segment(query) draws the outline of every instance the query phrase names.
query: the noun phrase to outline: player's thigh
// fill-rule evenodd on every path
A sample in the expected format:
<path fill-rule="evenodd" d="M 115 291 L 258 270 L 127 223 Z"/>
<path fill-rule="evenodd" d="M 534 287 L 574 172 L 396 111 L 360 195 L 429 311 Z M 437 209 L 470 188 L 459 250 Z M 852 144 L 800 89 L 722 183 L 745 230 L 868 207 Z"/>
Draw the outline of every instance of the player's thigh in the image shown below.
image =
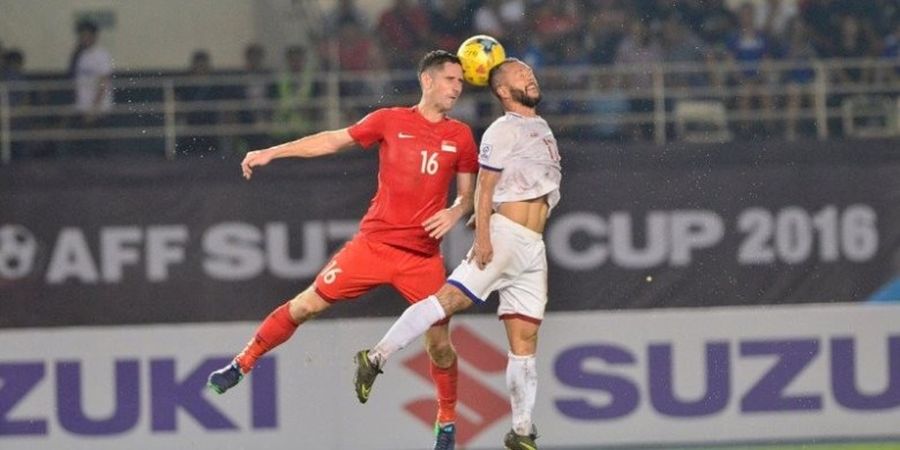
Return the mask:
<path fill-rule="evenodd" d="M 391 261 L 385 258 L 378 246 L 363 238 L 357 237 L 346 243 L 344 247 L 336 253 L 317 276 L 314 283 L 316 293 L 328 302 L 332 302 L 356 298 L 377 286 L 389 282 Z"/>
<path fill-rule="evenodd" d="M 428 256 L 397 250 L 402 253 L 395 255 L 396 261 L 395 270 L 391 282 L 392 286 L 411 304 L 421 301 L 438 292 L 445 282 L 446 276 L 443 259 L 439 254 Z M 437 326 L 445 326 L 450 322 L 450 317 L 446 317 L 435 324 L 433 328 Z M 430 349 L 432 343 L 432 339 L 426 334 L 426 342 Z M 440 344 L 445 341 L 449 343 L 449 337 L 444 340 L 433 342 Z"/>
<path fill-rule="evenodd" d="M 491 238 L 493 250 L 493 256 L 490 262 L 483 268 L 479 268 L 476 262 L 471 257 L 472 249 L 464 262 L 457 266 L 448 278 L 448 282 L 458 288 L 476 304 L 481 305 L 486 301 L 490 293 L 503 288 L 515 278 L 519 270 L 516 263 L 518 251 L 514 236 L 497 232 L 492 228 Z"/>
<path fill-rule="evenodd" d="M 393 255 L 394 261 L 394 272 L 391 278 L 391 285 L 411 304 L 420 301 L 437 292 L 445 284 L 446 274 L 443 259 L 439 254 L 428 256 L 404 251 L 397 249 L 397 254 Z"/>
<path fill-rule="evenodd" d="M 498 316 L 502 319 L 509 317 L 520 318 L 540 323 L 543 319 L 548 299 L 547 280 L 547 270 L 536 270 L 521 273 L 510 283 L 499 290 L 499 303 L 497 311 Z"/>

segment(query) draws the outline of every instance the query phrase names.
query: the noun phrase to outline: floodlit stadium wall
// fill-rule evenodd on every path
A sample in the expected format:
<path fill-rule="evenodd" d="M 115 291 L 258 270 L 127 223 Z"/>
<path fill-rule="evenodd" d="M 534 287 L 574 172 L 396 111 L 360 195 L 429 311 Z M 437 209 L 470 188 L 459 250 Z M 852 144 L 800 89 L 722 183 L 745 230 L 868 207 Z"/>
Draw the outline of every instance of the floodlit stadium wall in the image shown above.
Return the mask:
<path fill-rule="evenodd" d="M 900 306 L 847 304 L 603 312 L 552 313 L 544 323 L 539 350 L 539 395 L 536 416 L 542 448 L 598 449 L 607 446 L 655 445 L 670 449 L 680 445 L 776 442 L 860 441 L 900 439 Z M 0 444 L 4 450 L 67 449 L 220 450 L 224 448 L 391 449 L 425 448 L 430 440 L 434 407 L 425 351 L 418 343 L 398 354 L 378 380 L 369 403 L 358 405 L 352 385 L 354 351 L 374 343 L 390 324 L 389 319 L 343 319 L 310 323 L 268 358 L 234 390 L 220 397 L 203 388 L 207 372 L 224 364 L 255 328 L 253 323 L 159 325 L 7 330 L 0 332 Z M 453 321 L 453 338 L 460 352 L 460 444 L 471 449 L 496 448 L 510 424 L 505 388 L 506 341 L 501 326 L 494 317 L 465 315 Z"/>

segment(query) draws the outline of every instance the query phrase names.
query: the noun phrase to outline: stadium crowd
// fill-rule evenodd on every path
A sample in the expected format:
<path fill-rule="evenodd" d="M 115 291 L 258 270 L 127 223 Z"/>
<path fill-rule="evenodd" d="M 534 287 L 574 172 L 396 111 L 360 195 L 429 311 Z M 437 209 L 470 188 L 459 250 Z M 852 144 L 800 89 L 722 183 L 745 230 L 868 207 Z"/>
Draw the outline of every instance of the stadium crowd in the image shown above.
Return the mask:
<path fill-rule="evenodd" d="M 339 0 L 334 10 L 326 12 L 322 27 L 314 36 L 312 45 L 287 47 L 280 63 L 274 63 L 260 44 L 246 45 L 244 68 L 216 68 L 213 55 L 200 48 L 193 53 L 188 70 L 171 76 L 190 76 L 199 81 L 178 89 L 177 100 L 184 102 L 230 99 L 246 101 L 248 105 L 275 102 L 271 109 L 252 107 L 231 115 L 209 110 L 186 113 L 180 120 L 191 125 L 212 125 L 220 123 L 275 124 L 276 132 L 251 136 L 236 147 L 236 151 L 309 132 L 314 119 L 306 105 L 323 91 L 317 74 L 334 68 L 352 75 L 340 85 L 341 97 L 374 93 L 368 74 L 382 70 L 408 70 L 424 51 L 435 48 L 455 49 L 467 36 L 484 33 L 502 41 L 509 55 L 519 57 L 537 69 L 587 67 L 642 67 L 646 68 L 600 79 L 601 98 L 589 101 L 566 99 L 548 102 L 546 107 L 558 113 L 609 114 L 653 111 L 651 66 L 656 63 L 696 63 L 708 70 L 670 74 L 665 82 L 671 87 L 728 86 L 741 93 L 723 100 L 731 110 L 751 113 L 755 110 L 796 109 L 811 102 L 810 84 L 816 80 L 811 63 L 817 59 L 839 58 L 899 61 L 900 55 L 900 0 L 769 0 L 741 3 L 722 0 L 611 0 L 558 1 L 526 0 L 395 0 L 372 21 L 355 0 Z M 67 74 L 54 75 L 75 79 L 75 98 L 14 91 L 8 102 L 12 105 L 76 103 L 82 115 L 61 122 L 65 127 L 88 128 L 108 123 L 104 118 L 113 100 L 95 93 L 98 87 L 83 79 L 86 73 L 99 79 L 112 74 L 108 55 L 82 34 L 99 32 L 94 24 L 80 24 L 79 37 Z M 836 70 L 830 77 L 829 83 L 864 84 L 897 79 L 898 71 L 855 67 Z M 0 48 L 2 81 L 19 81 L 31 79 L 22 51 Z M 628 127 L 609 122 L 590 129 L 591 138 L 650 139 L 652 126 Z M 814 132 L 797 121 L 758 120 L 750 131 L 792 136 Z M 221 74 L 258 74 L 258 80 L 231 87 L 201 82 Z M 196 137 L 179 141 L 179 148 L 222 148 L 221 139 Z M 810 62 L 808 66 L 781 71 L 765 70 L 770 61 Z M 546 77 L 549 93 L 555 86 L 582 82 L 576 76 Z M 393 82 L 392 93 L 415 92 L 414 78 Z M 116 86 L 115 102 L 133 101 L 132 94 Z"/>

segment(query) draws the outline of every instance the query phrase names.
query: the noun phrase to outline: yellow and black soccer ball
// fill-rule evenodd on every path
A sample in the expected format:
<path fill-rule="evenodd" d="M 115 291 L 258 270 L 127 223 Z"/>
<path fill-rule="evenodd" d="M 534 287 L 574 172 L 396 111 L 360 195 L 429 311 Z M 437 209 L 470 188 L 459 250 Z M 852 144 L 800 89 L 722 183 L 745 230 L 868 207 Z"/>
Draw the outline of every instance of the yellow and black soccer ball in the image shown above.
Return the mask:
<path fill-rule="evenodd" d="M 457 54 L 461 61 L 464 79 L 469 83 L 476 86 L 486 86 L 489 82 L 489 73 L 492 68 L 506 59 L 506 54 L 504 48 L 495 38 L 485 35 L 476 35 L 465 40 L 458 49 Z"/>

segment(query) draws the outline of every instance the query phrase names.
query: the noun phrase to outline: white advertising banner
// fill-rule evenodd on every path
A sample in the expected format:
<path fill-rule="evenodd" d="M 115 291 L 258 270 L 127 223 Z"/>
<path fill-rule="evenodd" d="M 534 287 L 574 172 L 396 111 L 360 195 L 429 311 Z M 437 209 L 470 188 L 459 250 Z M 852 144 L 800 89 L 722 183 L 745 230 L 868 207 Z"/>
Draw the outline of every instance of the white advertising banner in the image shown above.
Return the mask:
<path fill-rule="evenodd" d="M 538 359 L 540 380 L 536 417 L 542 448 L 794 441 L 900 439 L 900 307 L 867 305 L 807 306 L 564 313 L 550 314 L 542 325 Z M 375 343 L 392 321 L 384 319 L 312 321 L 261 363 L 240 385 L 221 397 L 203 388 L 208 372 L 225 364 L 253 333 L 254 323 L 6 330 L 0 332 L 0 449 L 67 449 L 348 449 L 355 448 L 400 449 L 429 448 L 435 408 L 426 356 L 420 343 L 403 351 L 389 363 L 365 406 L 357 403 L 352 386 L 354 352 Z M 510 425 L 505 385 L 506 341 L 501 324 L 493 317 L 468 315 L 454 319 L 453 337 L 460 354 L 459 444 L 468 449 L 497 448 Z"/>

